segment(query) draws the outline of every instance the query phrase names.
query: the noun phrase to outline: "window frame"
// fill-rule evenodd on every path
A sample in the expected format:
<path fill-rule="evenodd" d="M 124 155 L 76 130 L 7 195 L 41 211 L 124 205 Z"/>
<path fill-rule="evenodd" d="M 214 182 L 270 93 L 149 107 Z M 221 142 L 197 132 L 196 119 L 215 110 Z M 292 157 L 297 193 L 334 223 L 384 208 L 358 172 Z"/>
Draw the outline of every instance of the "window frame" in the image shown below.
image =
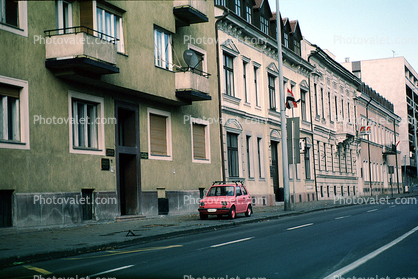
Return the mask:
<path fill-rule="evenodd" d="M 18 1 L 18 26 L 14 26 L 6 23 L 2 21 L 2 15 L 0 15 L 0 30 L 8 31 L 9 32 L 26 37 L 28 37 L 28 18 L 27 5 L 27 1 Z M 0 0 L 0 5 L 2 5 L 2 9 L 0 9 L 0 12 L 5 11 L 5 1 L 7 0 Z"/>
<path fill-rule="evenodd" d="M 249 93 L 247 83 L 248 80 L 247 67 L 249 64 L 249 62 L 245 60 L 244 59 L 242 64 L 243 66 L 243 79 L 244 95 L 245 103 L 249 104 L 250 103 L 249 99 Z"/>
<path fill-rule="evenodd" d="M 235 0 L 234 3 L 235 13 L 239 16 L 241 17 L 241 0 Z"/>
<path fill-rule="evenodd" d="M 102 120 L 97 125 L 97 148 L 93 148 L 75 147 L 73 141 L 73 126 L 75 122 L 73 114 L 73 99 L 75 99 L 87 102 L 96 104 L 96 113 L 98 119 L 104 119 L 104 98 L 72 91 L 68 91 L 68 98 L 69 118 L 73 122 L 69 122 L 69 152 L 75 154 L 101 155 L 104 156 L 105 154 L 105 139 L 104 124 Z"/>
<path fill-rule="evenodd" d="M 228 177 L 232 177 L 236 178 L 240 176 L 239 159 L 239 134 L 231 132 L 227 132 L 226 134 L 227 142 L 226 140 L 227 148 L 227 157 L 228 173 Z M 233 147 L 229 145 L 230 139 L 229 141 L 228 135 L 232 135 L 237 138 L 236 139 L 237 147 Z M 232 163 L 231 157 L 232 159 L 232 155 L 236 156 L 236 166 L 232 167 L 233 161 Z M 234 173 L 238 174 L 236 176 L 232 175 L 234 171 Z"/>
<path fill-rule="evenodd" d="M 148 136 L 147 134 L 148 140 L 148 159 L 159 160 L 171 161 L 173 160 L 172 149 L 172 142 L 171 117 L 171 113 L 166 111 L 161 110 L 152 108 L 147 108 L 147 120 Z M 150 115 L 152 114 L 165 117 L 166 117 L 166 133 L 167 151 L 167 155 L 153 155 L 151 152 L 151 136 Z"/>
<path fill-rule="evenodd" d="M 0 140 L 0 149 L 11 149 L 30 150 L 29 120 L 29 112 L 28 89 L 28 82 L 23 80 L 8 77 L 0 75 L 0 83 L 20 88 L 19 97 L 18 118 L 19 116 L 19 141 L 7 140 Z"/>
<path fill-rule="evenodd" d="M 263 138 L 261 137 L 257 137 L 257 149 L 258 163 L 259 179 L 264 179 L 265 177 L 264 165 L 264 161 L 263 142 Z"/>
<path fill-rule="evenodd" d="M 271 110 L 277 110 L 276 89 L 275 91 L 276 77 L 277 79 L 277 77 L 269 73 L 268 74 L 268 79 L 267 86 L 268 84 L 269 108 Z"/>
<path fill-rule="evenodd" d="M 97 5 L 93 5 L 94 15 L 94 30 L 96 30 L 107 35 L 108 36 L 113 37 L 119 39 L 119 41 L 115 41 L 117 48 L 117 52 L 121 53 L 125 53 L 124 36 L 123 12 L 119 12 L 104 5 L 99 2 L 94 1 Z M 111 34 L 106 34 L 105 31 L 100 29 L 98 25 L 98 9 L 103 10 L 102 15 L 102 23 L 105 24 L 106 12 L 111 14 L 111 25 L 110 23 L 111 30 Z M 115 37 L 115 30 L 117 32 Z M 117 20 L 115 23 L 115 17 Z M 105 40 L 107 38 L 102 38 Z"/>
<path fill-rule="evenodd" d="M 172 33 L 164 29 L 157 26 L 154 26 L 153 34 L 154 42 L 154 63 L 155 67 L 171 71 L 173 71 L 173 53 L 172 42 L 173 38 L 172 37 Z M 159 44 L 157 42 L 157 38 L 160 37 L 161 43 L 161 48 L 167 39 L 168 41 L 167 48 L 168 48 L 161 57 L 162 58 L 158 58 L 157 52 L 158 53 Z M 168 60 L 166 56 L 167 56 L 168 54 Z"/>
<path fill-rule="evenodd" d="M 73 9 L 72 2 L 70 2 L 63 0 L 58 0 L 54 3 L 56 3 L 56 28 L 59 29 L 73 27 Z M 68 33 L 68 31 L 64 30 L 60 30 L 59 33 L 60 34 Z M 65 3 L 67 6 L 67 10 L 65 10 L 64 5 Z M 67 16 L 68 20 L 65 20 Z"/>
<path fill-rule="evenodd" d="M 229 54 L 230 53 L 223 52 L 223 57 L 222 55 L 223 63 L 223 77 L 224 81 L 223 82 L 224 90 L 225 94 L 230 96 L 235 97 L 235 85 L 234 78 L 235 80 L 234 71 L 234 63 L 235 57 Z M 231 66 L 227 63 L 229 58 L 231 62 Z M 227 81 L 230 80 L 230 83 Z"/>
<path fill-rule="evenodd" d="M 195 163 L 211 163 L 211 158 L 210 153 L 211 155 L 210 148 L 210 125 L 209 121 L 198 118 L 192 118 L 192 116 L 190 120 L 191 128 L 191 142 L 192 162 Z M 195 158 L 194 153 L 194 142 L 193 133 L 194 125 L 200 125 L 205 126 L 204 128 L 205 136 L 204 134 L 205 140 L 205 155 L 206 159 L 203 159 Z"/>

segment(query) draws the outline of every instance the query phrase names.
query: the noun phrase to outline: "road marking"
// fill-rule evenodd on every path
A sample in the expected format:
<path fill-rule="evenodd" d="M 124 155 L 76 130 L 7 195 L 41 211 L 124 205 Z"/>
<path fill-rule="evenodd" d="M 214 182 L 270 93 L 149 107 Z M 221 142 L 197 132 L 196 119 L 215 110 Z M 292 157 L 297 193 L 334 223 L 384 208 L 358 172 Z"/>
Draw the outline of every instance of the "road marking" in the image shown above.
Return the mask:
<path fill-rule="evenodd" d="M 379 210 L 377 209 L 374 209 L 367 211 L 368 213 L 373 212 Z"/>
<path fill-rule="evenodd" d="M 97 258 L 106 257 L 124 254 L 135 253 L 141 252 L 148 251 L 160 250 L 173 248 L 182 247 L 182 245 L 172 245 L 170 246 L 154 247 L 142 248 L 137 250 L 125 251 L 108 251 L 107 250 L 108 254 L 93 256 L 84 257 L 70 258 L 65 259 L 67 260 L 79 260 L 84 259 Z"/>
<path fill-rule="evenodd" d="M 98 276 L 103 274 L 110 273 L 112 272 L 121 270 L 129 268 L 135 266 L 133 265 L 127 265 L 129 266 L 124 266 L 122 267 L 109 270 L 98 273 L 91 275 L 87 276 L 88 278 L 91 277 Z"/>
<path fill-rule="evenodd" d="M 286 229 L 288 230 L 292 230 L 300 228 L 310 226 L 314 224 L 312 223 L 308 223 L 310 224 L 306 224 L 290 228 Z"/>
<path fill-rule="evenodd" d="M 343 216 L 335 218 L 337 220 L 345 218 L 351 217 L 351 215 L 346 215 L 348 216 Z"/>
<path fill-rule="evenodd" d="M 389 207 L 391 208 L 396 207 L 396 205 L 392 205 L 392 206 Z"/>
<path fill-rule="evenodd" d="M 35 267 L 28 265 L 24 265 L 26 266 L 22 266 L 25 267 L 27 269 L 35 271 L 43 275 L 47 275 L 52 274 L 52 273 L 46 270 L 41 268 Z"/>
<path fill-rule="evenodd" d="M 248 237 L 250 238 L 246 238 L 233 241 L 228 242 L 215 245 L 209 246 L 213 248 L 222 246 L 231 244 L 240 242 L 252 239 L 253 238 L 255 237 Z"/>
<path fill-rule="evenodd" d="M 343 275 L 355 269 L 361 265 L 372 259 L 381 253 L 395 245 L 410 235 L 418 231 L 418 226 L 401 236 L 389 243 L 363 257 L 348 265 L 338 270 L 324 278 L 325 279 L 330 279 L 339 278 Z"/>

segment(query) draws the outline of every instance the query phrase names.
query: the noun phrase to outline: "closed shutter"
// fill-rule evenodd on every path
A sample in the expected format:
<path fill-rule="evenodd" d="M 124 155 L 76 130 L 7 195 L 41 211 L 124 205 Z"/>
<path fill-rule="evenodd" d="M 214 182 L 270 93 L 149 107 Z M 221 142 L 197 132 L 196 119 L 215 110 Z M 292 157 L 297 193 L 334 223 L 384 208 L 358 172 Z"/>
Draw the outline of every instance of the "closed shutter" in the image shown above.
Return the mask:
<path fill-rule="evenodd" d="M 80 25 L 83 26 L 93 29 L 93 2 L 91 1 L 81 1 L 79 2 L 80 10 Z M 88 30 L 81 30 L 84 31 L 90 34 L 91 33 L 86 31 Z"/>
<path fill-rule="evenodd" d="M 206 159 L 206 155 L 205 134 L 205 125 L 195 124 L 193 124 L 193 148 L 194 158 L 197 159 Z"/>
<path fill-rule="evenodd" d="M 0 84 L 0 95 L 5 96 L 16 98 L 20 98 L 19 97 L 20 88 L 18 87 L 8 85 L 4 84 Z"/>
<path fill-rule="evenodd" d="M 166 125 L 167 125 L 166 121 L 167 117 L 153 114 L 150 114 L 150 138 L 151 154 L 154 155 L 168 155 L 167 152 L 167 139 L 166 130 L 167 132 Z"/>

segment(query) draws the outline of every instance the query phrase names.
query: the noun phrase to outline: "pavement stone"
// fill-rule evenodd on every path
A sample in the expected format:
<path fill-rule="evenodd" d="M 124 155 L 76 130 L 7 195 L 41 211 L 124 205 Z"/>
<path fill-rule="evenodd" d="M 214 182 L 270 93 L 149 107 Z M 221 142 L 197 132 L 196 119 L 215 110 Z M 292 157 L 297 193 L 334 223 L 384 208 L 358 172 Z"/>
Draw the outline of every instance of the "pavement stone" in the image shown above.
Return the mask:
<path fill-rule="evenodd" d="M 103 250 L 123 248 L 128 246 L 177 236 L 204 232 L 247 223 L 259 222 L 282 217 L 296 215 L 319 210 L 325 210 L 349 205 L 336 203 L 332 200 L 321 200 L 296 204 L 292 211 L 284 211 L 283 204 L 265 207 L 254 207 L 252 217 L 246 217 L 242 214 L 238 215 L 236 219 L 230 220 L 225 217 L 220 220 L 213 216 L 207 220 L 200 220 L 198 213 L 179 216 L 173 216 L 167 215 L 131 221 L 100 223 L 93 222 L 71 227 L 58 227 L 43 229 L 29 229 L 7 228 L 0 229 L 0 269 L 14 265 L 76 255 L 83 253 Z M 134 235 L 128 233 L 130 230 Z"/>

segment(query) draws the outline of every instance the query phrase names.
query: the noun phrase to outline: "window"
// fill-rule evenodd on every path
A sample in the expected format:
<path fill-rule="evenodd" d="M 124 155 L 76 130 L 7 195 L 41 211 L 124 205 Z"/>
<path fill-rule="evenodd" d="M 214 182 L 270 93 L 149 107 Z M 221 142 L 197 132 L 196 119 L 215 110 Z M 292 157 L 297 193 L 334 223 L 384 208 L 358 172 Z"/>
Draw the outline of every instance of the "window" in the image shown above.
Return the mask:
<path fill-rule="evenodd" d="M 338 98 L 339 97 L 335 96 L 335 121 L 338 121 L 339 120 L 338 113 Z"/>
<path fill-rule="evenodd" d="M 210 162 L 210 148 L 209 139 L 210 141 L 209 132 L 209 122 L 200 119 L 196 119 L 192 118 L 191 122 L 192 134 L 192 162 Z"/>
<path fill-rule="evenodd" d="M 233 57 L 230 56 L 224 53 L 223 58 L 224 78 L 224 84 L 225 94 L 232 96 L 235 96 L 234 87 L 234 81 L 233 62 Z"/>
<path fill-rule="evenodd" d="M 334 172 L 334 146 L 332 145 L 330 146 L 331 156 L 331 171 Z"/>
<path fill-rule="evenodd" d="M 350 103 L 347 103 L 348 115 L 348 122 L 351 123 L 350 107 Z"/>
<path fill-rule="evenodd" d="M 308 180 L 312 179 L 311 178 L 310 172 L 311 168 L 310 163 L 310 150 L 311 149 L 307 148 L 305 150 L 305 178 Z"/>
<path fill-rule="evenodd" d="M 203 49 L 191 44 L 188 44 L 188 49 L 193 50 L 194 52 L 197 56 L 199 61 L 200 61 L 194 69 L 199 70 L 198 73 L 200 73 L 199 71 L 203 72 L 207 72 L 207 61 L 206 56 L 207 58 L 207 52 Z"/>
<path fill-rule="evenodd" d="M 257 138 L 257 144 L 258 160 L 259 178 L 263 178 L 264 177 L 263 164 L 263 160 L 262 143 L 262 138 Z"/>
<path fill-rule="evenodd" d="M 251 136 L 246 135 L 246 143 L 247 161 L 247 166 L 248 176 L 249 178 L 253 178 L 252 170 L 251 165 L 251 151 L 252 153 L 251 146 Z"/>
<path fill-rule="evenodd" d="M 247 87 L 247 69 L 246 71 L 248 63 L 244 61 L 243 62 L 243 84 L 244 88 L 245 102 L 248 103 L 249 103 L 249 99 Z"/>
<path fill-rule="evenodd" d="M 68 28 L 73 27 L 72 16 L 72 3 L 65 1 L 59 0 L 57 1 L 56 2 L 56 28 L 59 29 L 64 29 L 58 34 L 71 33 L 69 32 L 73 30 L 65 29 Z"/>
<path fill-rule="evenodd" d="M 294 52 L 299 55 L 301 55 L 301 53 L 300 42 L 296 39 L 294 39 Z"/>
<path fill-rule="evenodd" d="M 322 119 L 325 119 L 325 114 L 324 99 L 323 88 L 321 88 L 321 100 L 322 110 L 321 108 L 322 112 Z"/>
<path fill-rule="evenodd" d="M 268 35 L 269 31 L 269 23 L 268 19 L 263 16 L 260 16 L 260 28 L 262 32 Z"/>
<path fill-rule="evenodd" d="M 27 1 L 0 0 L 0 30 L 4 30 L 10 32 L 27 37 L 28 35 L 27 9 Z"/>
<path fill-rule="evenodd" d="M 246 21 L 251 24 L 252 22 L 252 6 L 251 2 L 253 1 L 249 0 L 246 0 Z"/>
<path fill-rule="evenodd" d="M 342 120 L 346 119 L 345 118 L 344 113 L 344 101 L 342 98 L 341 103 L 341 112 Z"/>
<path fill-rule="evenodd" d="M 307 115 L 306 98 L 307 92 L 303 90 L 301 90 L 301 114 L 302 120 L 308 121 L 307 120 Z"/>
<path fill-rule="evenodd" d="M 258 74 L 258 67 L 254 67 L 254 84 L 255 92 L 256 106 L 259 106 L 258 88 L 257 76 Z"/>
<path fill-rule="evenodd" d="M 332 116 L 331 111 L 331 96 L 329 91 L 328 94 L 328 104 L 329 116 L 329 120 L 330 122 L 332 121 L 331 114 Z"/>
<path fill-rule="evenodd" d="M 225 0 L 215 0 L 215 5 L 224 6 L 225 6 Z"/>
<path fill-rule="evenodd" d="M 235 13 L 239 16 L 241 16 L 241 0 L 235 0 Z"/>
<path fill-rule="evenodd" d="M 317 146 L 318 162 L 318 169 L 321 170 L 321 160 L 320 145 L 320 141 L 317 141 Z"/>
<path fill-rule="evenodd" d="M 269 98 L 269 108 L 272 110 L 276 110 L 276 102 L 275 85 L 275 77 L 269 74 L 268 75 L 268 80 Z"/>
<path fill-rule="evenodd" d="M 83 100 L 73 99 L 72 102 L 72 114 L 74 119 L 73 126 L 73 148 L 85 148 L 98 149 L 98 138 L 97 111 L 98 105 L 95 103 L 87 102 Z"/>
<path fill-rule="evenodd" d="M 28 95 L 27 82 L 25 81 L 0 76 L 0 148 L 15 149 L 29 149 L 29 122 Z"/>
<path fill-rule="evenodd" d="M 317 117 L 319 117 L 318 104 L 317 88 L 317 84 L 314 84 L 314 92 L 315 110 Z"/>
<path fill-rule="evenodd" d="M 116 43 L 118 52 L 124 52 L 123 31 L 123 26 L 121 14 L 117 15 L 102 8 L 97 7 L 96 15 L 97 23 L 96 21 L 97 27 L 97 31 L 105 35 L 100 35 L 104 40 L 113 41 Z M 119 40 L 114 40 L 118 38 Z"/>
<path fill-rule="evenodd" d="M 168 160 L 172 160 L 171 147 L 171 114 L 167 112 L 148 108 L 148 126 L 149 158 L 152 159 Z"/>
<path fill-rule="evenodd" d="M 323 144 L 324 150 L 324 157 L 325 171 L 328 171 L 327 166 L 327 156 L 326 143 Z"/>
<path fill-rule="evenodd" d="M 104 111 L 103 113 L 104 102 L 103 98 L 74 92 L 69 92 L 69 96 L 70 106 L 69 111 L 72 124 L 70 127 L 70 153 L 104 155 L 104 122 L 99 120 L 104 118 Z"/>
<path fill-rule="evenodd" d="M 284 45 L 285 47 L 289 47 L 289 40 L 288 36 L 290 36 L 286 33 L 284 33 Z"/>
<path fill-rule="evenodd" d="M 236 134 L 231 133 L 227 132 L 227 145 L 228 165 L 229 177 L 239 177 L 239 170 L 238 151 L 238 135 Z"/>
<path fill-rule="evenodd" d="M 172 35 L 167 32 L 161 29 L 154 29 L 154 50 L 155 66 L 165 69 L 170 70 L 172 70 Z"/>
<path fill-rule="evenodd" d="M 344 186 L 341 186 L 341 196 L 344 196 Z"/>

